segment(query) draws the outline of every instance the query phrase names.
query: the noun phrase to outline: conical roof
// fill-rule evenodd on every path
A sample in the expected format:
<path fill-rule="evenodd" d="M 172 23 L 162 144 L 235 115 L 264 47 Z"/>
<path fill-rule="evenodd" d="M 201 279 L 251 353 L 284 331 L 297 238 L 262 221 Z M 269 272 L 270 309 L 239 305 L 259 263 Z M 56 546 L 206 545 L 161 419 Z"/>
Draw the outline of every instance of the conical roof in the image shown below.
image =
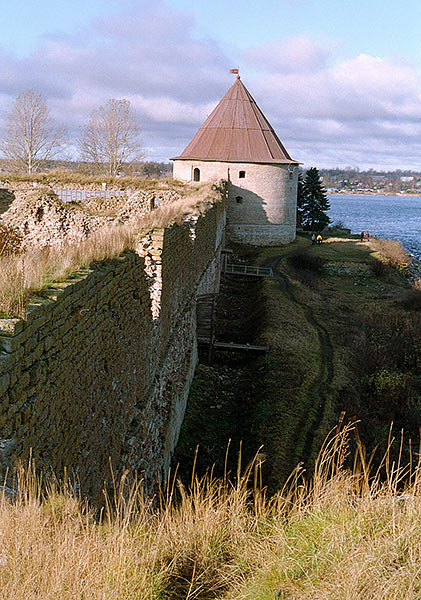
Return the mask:
<path fill-rule="evenodd" d="M 262 163 L 287 163 L 299 164 L 292 160 L 282 143 L 238 76 L 235 82 L 199 129 L 182 154 L 174 159 Z"/>

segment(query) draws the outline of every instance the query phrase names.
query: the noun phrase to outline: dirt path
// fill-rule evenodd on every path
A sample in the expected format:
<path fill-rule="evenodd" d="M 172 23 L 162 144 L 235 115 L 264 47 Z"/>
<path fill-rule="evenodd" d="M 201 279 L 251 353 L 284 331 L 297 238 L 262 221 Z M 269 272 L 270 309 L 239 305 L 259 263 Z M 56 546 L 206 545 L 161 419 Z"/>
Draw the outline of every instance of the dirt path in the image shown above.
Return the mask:
<path fill-rule="evenodd" d="M 305 465 L 310 457 L 315 435 L 322 421 L 327 397 L 327 392 L 332 381 L 334 372 L 333 367 L 333 349 L 329 334 L 325 327 L 315 318 L 312 307 L 298 300 L 294 293 L 294 288 L 289 279 L 285 276 L 280 274 L 277 267 L 282 257 L 278 256 L 273 258 L 264 265 L 273 269 L 274 277 L 278 280 L 281 290 L 287 294 L 290 299 L 304 309 L 306 318 L 309 324 L 316 330 L 318 337 L 320 349 L 320 367 L 316 382 L 309 394 L 313 394 L 315 399 L 315 414 L 310 427 L 307 433 L 304 448 L 300 459 Z"/>

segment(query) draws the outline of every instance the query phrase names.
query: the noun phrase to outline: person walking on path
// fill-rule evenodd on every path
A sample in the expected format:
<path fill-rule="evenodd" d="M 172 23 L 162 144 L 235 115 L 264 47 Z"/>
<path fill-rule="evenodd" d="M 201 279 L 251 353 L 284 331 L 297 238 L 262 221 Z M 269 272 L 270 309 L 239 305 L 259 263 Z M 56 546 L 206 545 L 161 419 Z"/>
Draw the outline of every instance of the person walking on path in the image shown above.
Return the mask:
<path fill-rule="evenodd" d="M 321 234 L 318 234 L 317 237 L 317 244 L 320 245 L 322 244 L 322 241 L 323 239 Z"/>
<path fill-rule="evenodd" d="M 315 245 L 316 243 L 316 234 L 313 232 L 311 237 L 312 245 Z"/>
<path fill-rule="evenodd" d="M 361 235 L 360 238 L 361 236 L 361 241 L 364 241 L 364 237 L 365 233 L 364 231 L 361 231 Z"/>

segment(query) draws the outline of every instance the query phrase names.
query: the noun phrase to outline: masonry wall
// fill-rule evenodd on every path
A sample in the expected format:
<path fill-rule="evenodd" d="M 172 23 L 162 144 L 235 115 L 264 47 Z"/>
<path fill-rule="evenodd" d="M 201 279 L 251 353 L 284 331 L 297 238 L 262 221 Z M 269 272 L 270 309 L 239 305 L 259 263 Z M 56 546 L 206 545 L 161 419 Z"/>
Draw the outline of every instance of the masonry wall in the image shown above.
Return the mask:
<path fill-rule="evenodd" d="M 82 490 L 96 502 L 100 501 L 103 482 L 110 479 L 110 462 L 117 477 L 127 468 L 145 479 L 148 493 L 156 492 L 160 477 L 166 474 L 184 414 L 187 396 L 197 359 L 195 308 L 197 294 L 217 291 L 225 222 L 225 210 L 221 203 L 212 207 L 206 214 L 170 228 L 152 231 L 141 240 L 136 252 L 127 252 L 118 259 L 77 273 L 73 278 L 44 290 L 28 307 L 26 320 L 0 319 L 0 465 L 3 472 L 18 459 L 26 459 L 31 452 L 38 468 L 50 467 L 60 475 L 65 468 L 78 475 Z"/>
<path fill-rule="evenodd" d="M 174 160 L 174 178 L 191 183 L 195 167 L 200 170 L 200 181 L 210 181 L 220 178 L 227 179 L 229 183 L 228 189 L 229 197 L 227 208 L 227 234 L 231 240 L 254 245 L 273 245 L 289 243 L 295 239 L 296 227 L 296 205 L 298 169 L 286 164 L 268 164 L 183 160 Z M 243 171 L 244 177 L 239 176 Z"/>

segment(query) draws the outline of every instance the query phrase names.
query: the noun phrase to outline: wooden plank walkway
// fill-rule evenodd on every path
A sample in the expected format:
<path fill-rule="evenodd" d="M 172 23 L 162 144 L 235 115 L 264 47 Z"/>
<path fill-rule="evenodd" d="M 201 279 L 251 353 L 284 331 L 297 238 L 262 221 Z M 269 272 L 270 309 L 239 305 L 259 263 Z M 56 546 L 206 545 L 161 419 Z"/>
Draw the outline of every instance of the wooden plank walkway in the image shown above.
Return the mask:
<path fill-rule="evenodd" d="M 247 265 L 228 263 L 224 263 L 224 274 L 232 274 L 252 276 L 261 277 L 273 277 L 273 272 L 272 268 L 268 267 L 261 267 L 253 265 Z"/>
<path fill-rule="evenodd" d="M 226 350 L 243 351 L 259 351 L 266 352 L 270 350 L 269 346 L 265 346 L 249 344 L 241 344 L 230 342 L 222 342 L 214 341 L 214 348 Z"/>

